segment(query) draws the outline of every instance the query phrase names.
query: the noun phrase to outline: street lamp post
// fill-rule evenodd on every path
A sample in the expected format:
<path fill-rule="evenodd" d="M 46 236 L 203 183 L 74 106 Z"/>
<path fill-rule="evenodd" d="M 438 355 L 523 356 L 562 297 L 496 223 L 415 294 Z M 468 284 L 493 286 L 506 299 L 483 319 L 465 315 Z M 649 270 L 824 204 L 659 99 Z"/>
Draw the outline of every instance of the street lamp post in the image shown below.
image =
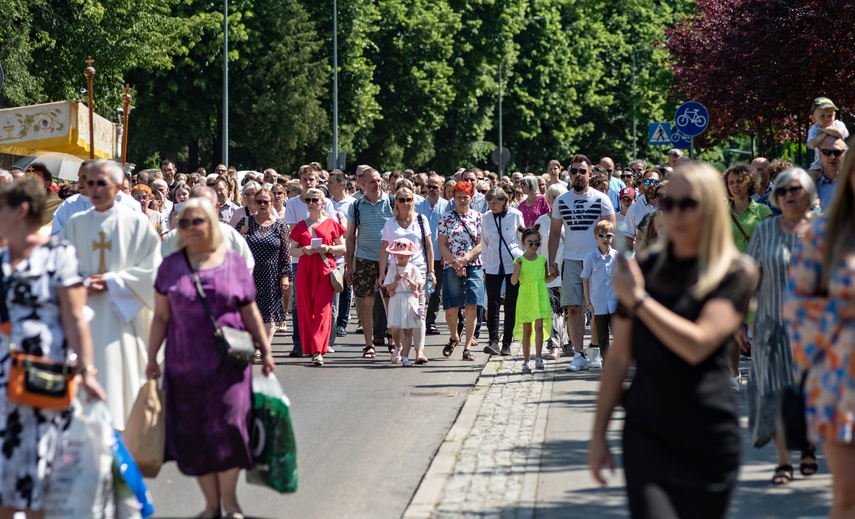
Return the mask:
<path fill-rule="evenodd" d="M 632 61 L 631 68 L 631 90 L 632 112 L 632 131 L 633 151 L 632 155 L 633 161 L 637 160 L 637 125 L 636 102 L 636 96 L 635 92 L 636 82 L 636 53 L 640 51 L 652 49 L 648 46 L 640 47 L 634 48 L 631 52 L 631 57 Z"/>
<path fill-rule="evenodd" d="M 223 114 L 222 147 L 223 163 L 227 168 L 229 165 L 229 125 L 228 121 L 229 117 L 229 103 L 228 99 L 229 87 L 228 58 L 228 0 L 224 0 L 224 33 L 223 52 L 224 56 L 223 61 Z"/>
<path fill-rule="evenodd" d="M 340 168 L 339 158 L 338 107 L 338 63 L 337 24 L 337 0 L 333 0 L 333 68 L 334 74 L 333 97 L 333 120 L 334 126 L 333 143 L 334 161 L 336 168 Z"/>

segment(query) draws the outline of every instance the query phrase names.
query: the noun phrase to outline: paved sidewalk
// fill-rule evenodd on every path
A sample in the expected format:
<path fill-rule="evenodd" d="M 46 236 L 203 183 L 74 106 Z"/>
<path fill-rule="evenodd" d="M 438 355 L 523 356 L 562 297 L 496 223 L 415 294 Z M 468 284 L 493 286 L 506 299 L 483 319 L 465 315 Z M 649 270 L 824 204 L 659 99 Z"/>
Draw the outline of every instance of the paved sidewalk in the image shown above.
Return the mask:
<path fill-rule="evenodd" d="M 491 517 L 529 519 L 579 517 L 628 518 L 621 470 L 609 476 L 609 487 L 599 488 L 587 472 L 587 448 L 594 417 L 600 370 L 572 373 L 565 370 L 569 357 L 547 363 L 545 372 L 522 376 L 520 347 L 517 343 L 512 357 L 494 357 L 487 363 L 475 388 L 437 454 L 403 517 L 407 519 Z M 775 464 L 774 449 L 770 444 L 759 450 L 751 448 L 748 441 L 744 385 L 740 398 L 744 444 L 743 464 L 731 511 L 732 518 L 825 518 L 830 502 L 830 477 L 820 455 L 820 474 L 806 479 L 798 474 L 798 454 L 794 453 L 797 480 L 785 487 L 772 487 L 769 483 Z M 620 409 L 615 412 L 609 435 L 616 461 L 620 464 L 620 432 L 623 416 Z M 749 361 L 742 361 L 743 375 L 749 372 Z"/>

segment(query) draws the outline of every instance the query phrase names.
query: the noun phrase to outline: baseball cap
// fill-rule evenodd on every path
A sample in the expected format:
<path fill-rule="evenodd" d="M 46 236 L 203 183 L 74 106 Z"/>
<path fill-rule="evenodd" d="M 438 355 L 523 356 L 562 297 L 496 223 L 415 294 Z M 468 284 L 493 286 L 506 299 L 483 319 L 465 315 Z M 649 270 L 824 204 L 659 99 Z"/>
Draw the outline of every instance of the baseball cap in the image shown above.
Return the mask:
<path fill-rule="evenodd" d="M 839 110 L 837 106 L 827 97 L 819 97 L 814 100 L 812 104 L 811 113 L 817 109 L 826 109 L 830 108 L 835 110 Z"/>
<path fill-rule="evenodd" d="M 619 194 L 619 198 L 629 197 L 633 199 L 635 199 L 635 190 L 631 187 L 625 187 L 620 190 Z"/>

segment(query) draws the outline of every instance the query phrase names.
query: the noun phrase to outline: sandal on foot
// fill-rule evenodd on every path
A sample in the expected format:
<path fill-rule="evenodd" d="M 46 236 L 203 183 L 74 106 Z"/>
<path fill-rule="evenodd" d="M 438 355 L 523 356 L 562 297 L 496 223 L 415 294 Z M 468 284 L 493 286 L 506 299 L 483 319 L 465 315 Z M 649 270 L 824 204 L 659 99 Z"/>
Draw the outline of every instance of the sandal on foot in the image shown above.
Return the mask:
<path fill-rule="evenodd" d="M 792 465 L 786 464 L 788 465 L 780 465 L 776 467 L 775 472 L 771 481 L 772 485 L 782 485 L 787 484 L 793 481 L 793 469 Z"/>
<path fill-rule="evenodd" d="M 470 350 L 468 349 L 464 349 L 463 352 L 462 356 L 462 360 L 467 361 L 475 361 L 476 359 L 472 354 Z"/>
<path fill-rule="evenodd" d="M 428 358 L 423 355 L 419 355 L 416 360 L 415 363 L 416 364 L 428 364 Z"/>
<path fill-rule="evenodd" d="M 212 511 L 207 511 L 207 510 L 198 514 L 194 519 L 220 519 L 221 515 L 220 510 Z"/>
<path fill-rule="evenodd" d="M 801 453 L 800 466 L 800 473 L 804 476 L 812 476 L 818 472 L 818 463 L 816 457 L 816 450 L 815 446 L 811 446 L 806 450 Z"/>
<path fill-rule="evenodd" d="M 454 349 L 459 343 L 459 339 L 449 339 L 448 343 L 447 343 L 442 352 L 444 357 L 450 357 L 452 354 Z"/>
<path fill-rule="evenodd" d="M 362 350 L 363 352 L 362 357 L 368 359 L 373 359 L 376 357 L 375 350 L 373 346 L 367 346 Z"/>

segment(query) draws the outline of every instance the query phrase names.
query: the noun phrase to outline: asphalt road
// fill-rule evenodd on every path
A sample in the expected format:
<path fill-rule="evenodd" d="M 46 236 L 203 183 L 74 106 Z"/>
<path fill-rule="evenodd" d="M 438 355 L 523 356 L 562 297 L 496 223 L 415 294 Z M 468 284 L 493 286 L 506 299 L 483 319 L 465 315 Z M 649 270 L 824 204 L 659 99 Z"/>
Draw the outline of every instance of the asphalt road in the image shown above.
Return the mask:
<path fill-rule="evenodd" d="M 365 518 L 380 519 L 401 517 L 436 452 L 473 387 L 488 355 L 476 351 L 477 362 L 460 361 L 462 348 L 458 347 L 450 360 L 440 354 L 448 334 L 427 338 L 430 364 L 408 368 L 391 364 L 383 346 L 374 361 L 361 358 L 362 337 L 352 333 L 356 325 L 350 324 L 348 337 L 340 338 L 334 354 L 329 354 L 323 367 L 313 367 L 308 358 L 298 359 L 286 358 L 291 346 L 290 335 L 276 334 L 273 352 L 277 363 L 276 374 L 292 403 L 292 414 L 296 430 L 298 451 L 299 491 L 293 494 L 282 495 L 266 488 L 246 484 L 242 474 L 238 489 L 238 498 L 247 517 L 276 519 L 285 518 Z M 181 475 L 174 463 L 167 463 L 156 479 L 147 480 L 156 508 L 156 518 L 192 518 L 203 509 L 204 501 L 194 479 Z"/>

